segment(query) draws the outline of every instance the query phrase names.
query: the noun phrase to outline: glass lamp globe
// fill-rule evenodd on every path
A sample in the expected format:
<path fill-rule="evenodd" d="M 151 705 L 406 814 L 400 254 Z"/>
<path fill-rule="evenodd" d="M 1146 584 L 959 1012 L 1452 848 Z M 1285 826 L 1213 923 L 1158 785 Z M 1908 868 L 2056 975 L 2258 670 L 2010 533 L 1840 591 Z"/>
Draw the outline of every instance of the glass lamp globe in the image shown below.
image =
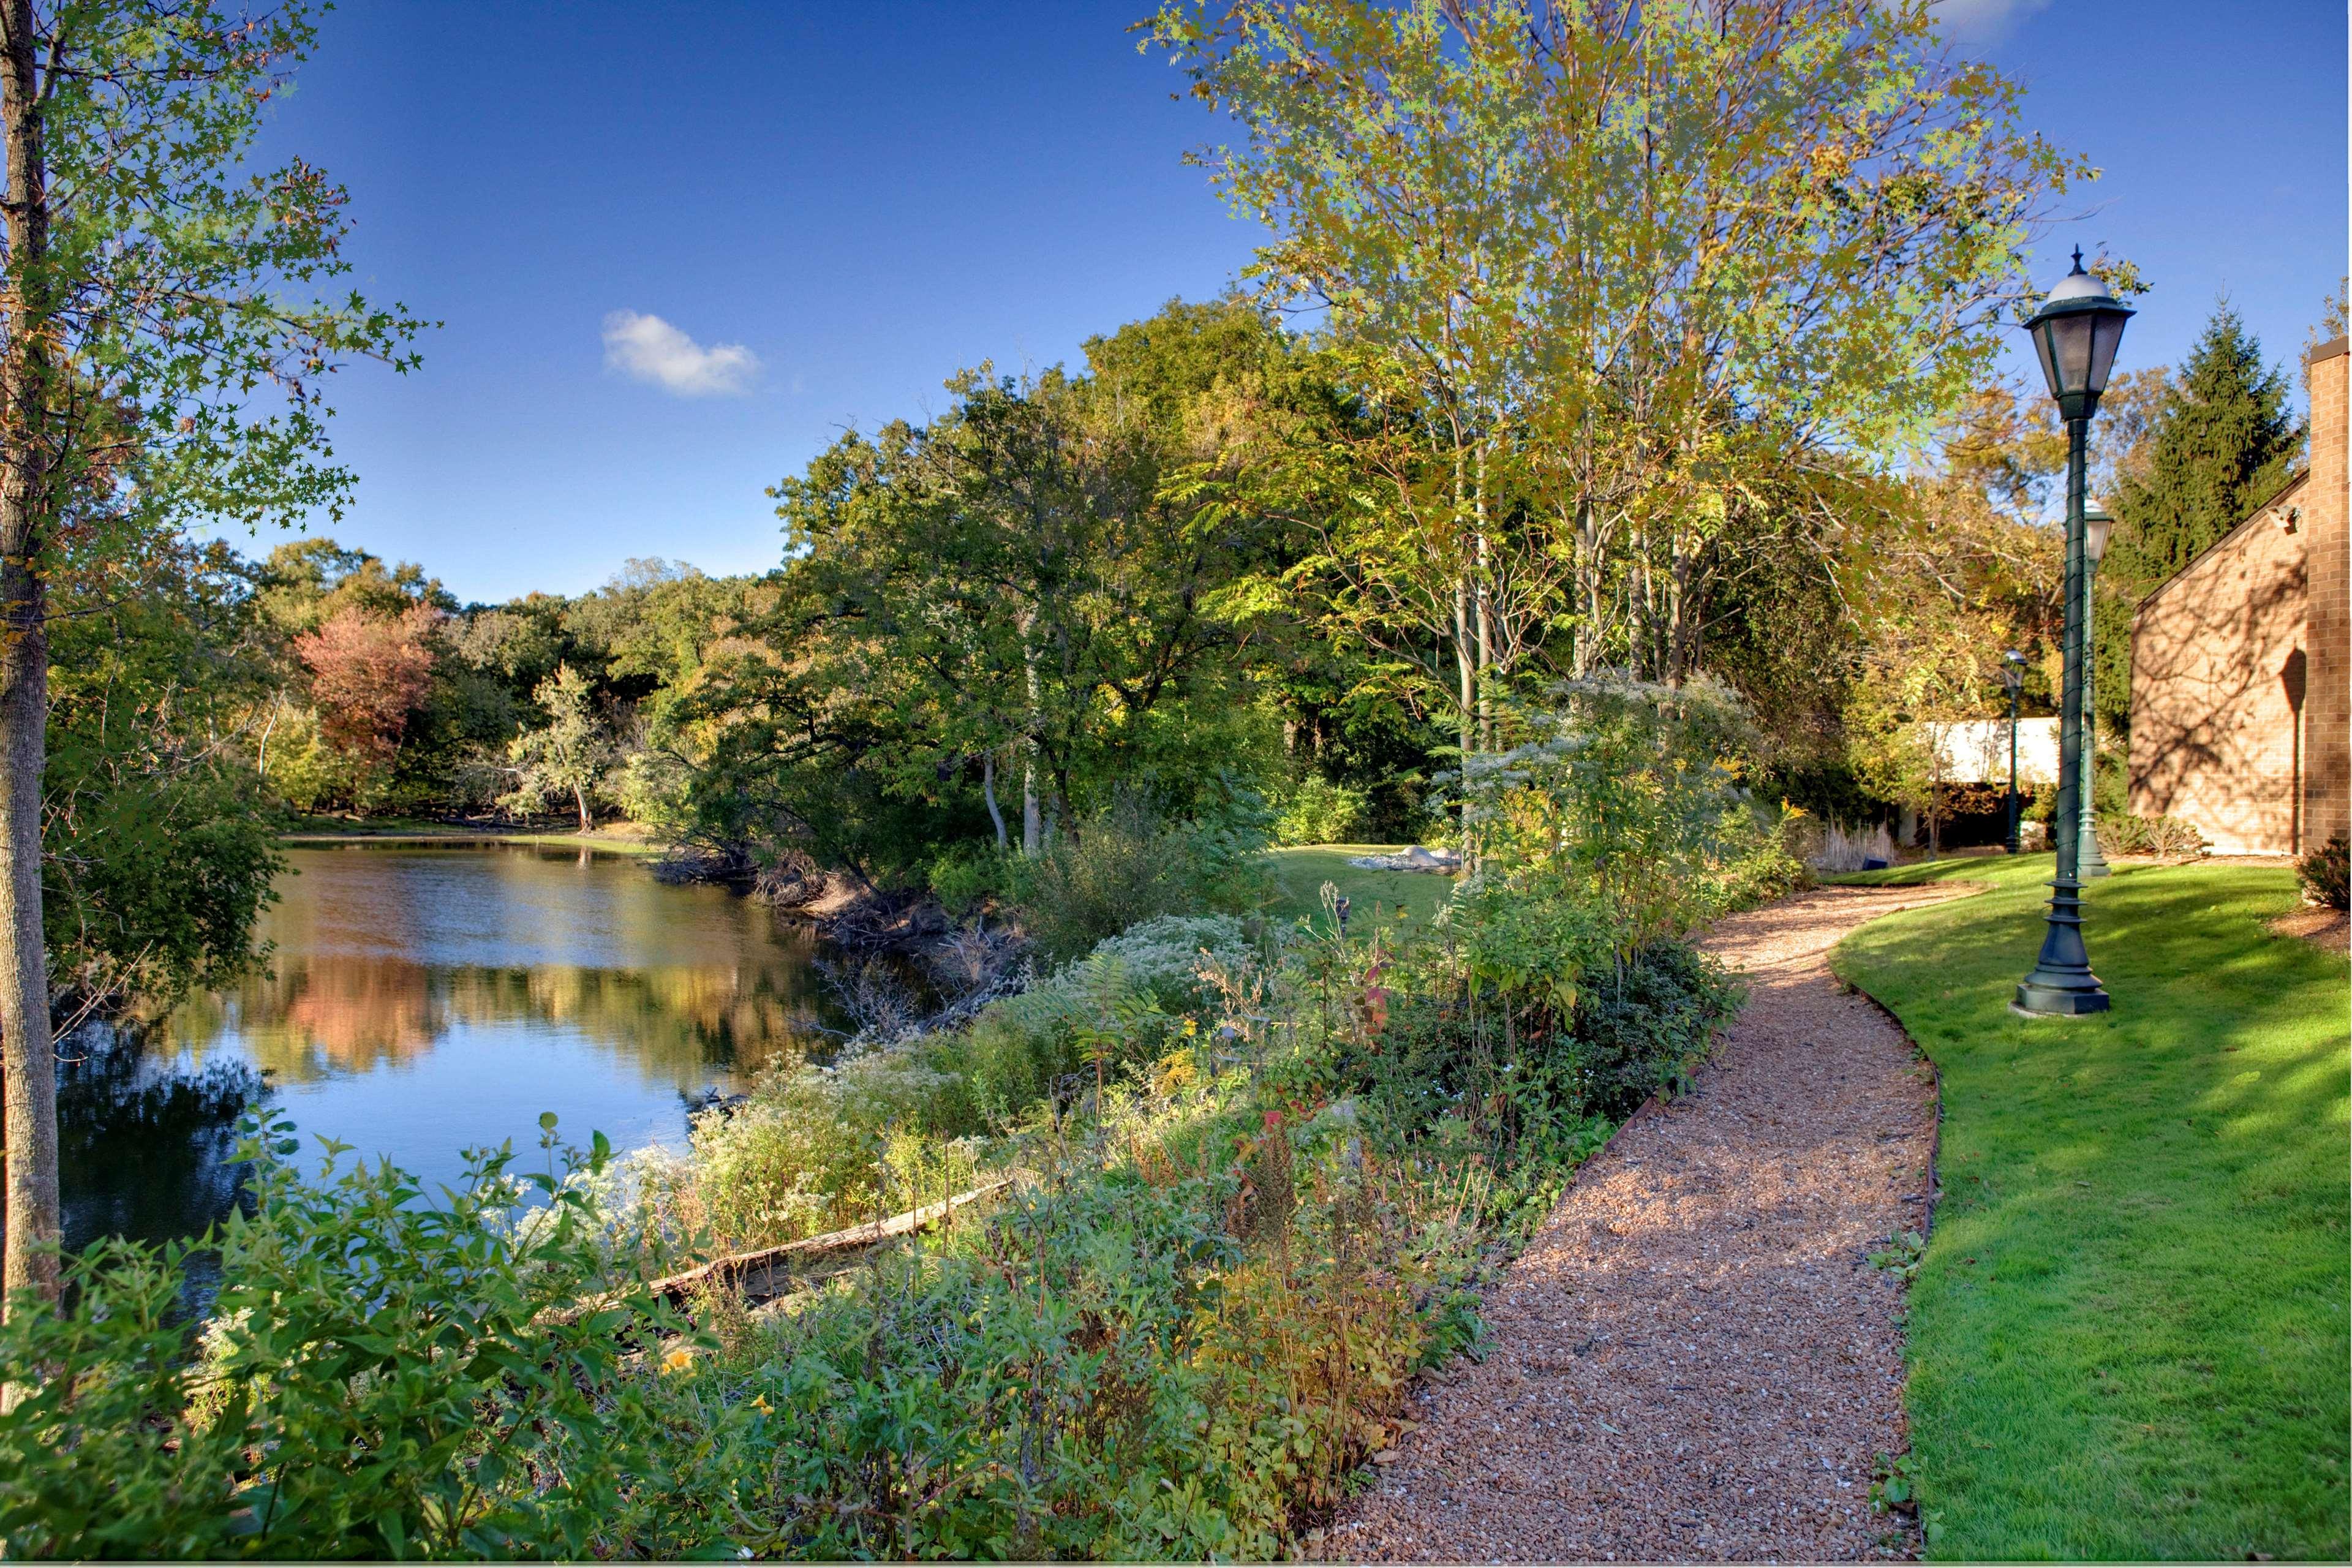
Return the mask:
<path fill-rule="evenodd" d="M 2106 386 L 2126 322 L 2135 312 L 2116 300 L 2104 284 L 2083 268 L 2080 247 L 2075 248 L 2072 271 L 2051 291 L 2037 312 L 2026 323 L 2051 394 L 2068 421 L 2091 418 Z"/>
<path fill-rule="evenodd" d="M 2114 520 L 2099 500 L 2094 499 L 2088 502 L 2084 513 L 2086 558 L 2095 565 L 2103 559 L 2111 535 Z"/>

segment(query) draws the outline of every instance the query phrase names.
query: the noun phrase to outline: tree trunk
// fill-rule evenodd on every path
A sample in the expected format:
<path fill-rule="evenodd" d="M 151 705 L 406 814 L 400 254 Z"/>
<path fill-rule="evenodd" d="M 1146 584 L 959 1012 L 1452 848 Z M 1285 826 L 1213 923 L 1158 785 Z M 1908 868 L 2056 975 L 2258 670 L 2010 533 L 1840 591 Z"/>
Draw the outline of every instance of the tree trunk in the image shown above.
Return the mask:
<path fill-rule="evenodd" d="M 576 783 L 572 787 L 579 821 L 579 831 L 583 835 L 593 831 L 593 820 L 590 806 L 583 786 Z"/>
<path fill-rule="evenodd" d="M 282 690 L 274 700 L 270 716 L 265 726 L 259 741 L 257 754 L 257 779 L 267 781 L 267 752 L 276 724 L 281 717 L 285 704 L 285 698 Z"/>
<path fill-rule="evenodd" d="M 1486 457 L 1483 444 L 1478 451 L 1475 473 L 1475 514 L 1476 521 L 1476 555 L 1478 573 L 1475 593 L 1478 721 L 1479 742 L 1482 751 L 1491 753 L 1496 750 L 1493 712 L 1493 683 L 1496 673 L 1495 669 L 1491 551 L 1487 531 Z"/>
<path fill-rule="evenodd" d="M 1468 767 L 1475 751 L 1475 676 L 1470 626 L 1469 587 L 1466 576 L 1457 580 L 1454 613 L 1454 642 L 1458 678 L 1459 732 L 1463 774 L 1466 786 Z M 1471 836 L 1471 814 L 1468 791 L 1465 788 L 1461 806 L 1461 859 L 1465 870 L 1472 869 L 1475 857 Z"/>
<path fill-rule="evenodd" d="M 0 128 L 6 137 L 7 228 L 15 287 L 5 300 L 5 353 L 0 354 L 0 929 L 7 944 L 0 987 L 0 1099 L 5 1099 L 6 1233 L 0 1287 L 9 1299 L 25 1290 L 47 1302 L 57 1300 L 59 1215 L 55 1072 L 42 914 L 40 815 L 48 697 L 45 586 L 39 574 L 50 506 L 45 420 L 49 376 L 45 346 L 50 306 L 42 275 L 47 239 L 47 195 L 31 0 L 7 0 L 0 45 Z"/>
<path fill-rule="evenodd" d="M 1037 765 L 1034 753 L 1024 761 L 1023 800 L 1023 853 L 1025 858 L 1034 859 L 1043 852 L 1044 823 Z"/>
<path fill-rule="evenodd" d="M 1043 822 L 1039 786 L 1039 756 L 1038 730 L 1041 722 L 1042 682 L 1033 635 L 1035 615 L 1032 609 L 1024 613 L 1017 626 L 1023 645 L 1026 706 L 1024 766 L 1023 855 L 1034 860 L 1043 851 Z"/>
<path fill-rule="evenodd" d="M 983 753 L 983 797 L 994 828 L 996 846 L 1001 855 L 1008 849 L 1009 838 L 1006 822 L 999 805 L 995 790 L 995 754 L 992 751 Z"/>

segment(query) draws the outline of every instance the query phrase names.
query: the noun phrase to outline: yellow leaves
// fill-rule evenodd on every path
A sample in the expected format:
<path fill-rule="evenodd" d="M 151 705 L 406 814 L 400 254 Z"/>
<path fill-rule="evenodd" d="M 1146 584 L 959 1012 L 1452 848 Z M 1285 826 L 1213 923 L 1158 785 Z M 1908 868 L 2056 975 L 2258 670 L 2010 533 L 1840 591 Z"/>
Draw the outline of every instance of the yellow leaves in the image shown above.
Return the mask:
<path fill-rule="evenodd" d="M 1188 1046 L 1171 1053 L 1154 1064 L 1152 1080 L 1155 1091 L 1162 1096 L 1172 1097 L 1196 1087 L 1202 1078 L 1194 1050 Z M 1188 1018 L 1186 1034 L 1192 1033 Z"/>

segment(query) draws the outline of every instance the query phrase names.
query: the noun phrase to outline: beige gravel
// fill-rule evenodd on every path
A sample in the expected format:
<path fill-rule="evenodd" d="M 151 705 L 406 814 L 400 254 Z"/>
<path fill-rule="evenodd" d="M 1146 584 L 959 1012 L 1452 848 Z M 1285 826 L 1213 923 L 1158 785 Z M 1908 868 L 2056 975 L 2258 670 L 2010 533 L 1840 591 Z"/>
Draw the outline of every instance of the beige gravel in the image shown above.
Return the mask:
<path fill-rule="evenodd" d="M 1829 1560 L 1910 1555 L 1917 1542 L 1903 1520 L 1870 1510 L 1874 1456 L 1904 1448 L 1897 1286 L 1865 1258 L 1892 1235 L 1925 1224 L 1935 1124 L 1933 1078 L 1899 1030 L 1866 999 L 1843 993 L 1825 959 L 1842 935 L 1871 918 L 1949 895 L 1946 889 L 1832 889 L 1806 893 L 1722 922 L 1704 945 L 1750 981 L 1749 1001 L 1692 1093 L 1636 1116 L 1598 1156 L 1486 1300 L 1491 1352 L 1448 1381 L 1423 1386 L 1380 1485 L 1342 1512 L 1318 1555 L 1355 1560 Z"/>

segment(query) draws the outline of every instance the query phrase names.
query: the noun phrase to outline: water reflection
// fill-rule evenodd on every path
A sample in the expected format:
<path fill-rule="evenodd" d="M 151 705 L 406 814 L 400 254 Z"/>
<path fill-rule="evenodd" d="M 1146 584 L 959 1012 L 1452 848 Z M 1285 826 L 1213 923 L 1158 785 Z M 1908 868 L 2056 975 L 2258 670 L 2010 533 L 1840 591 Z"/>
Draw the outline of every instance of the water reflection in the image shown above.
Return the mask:
<path fill-rule="evenodd" d="M 246 1061 L 223 1058 L 199 1067 L 151 1056 L 140 1043 L 101 1022 L 86 1025 L 60 1045 L 58 1085 L 59 1173 L 67 1201 L 62 1225 L 66 1247 L 75 1250 L 105 1235 L 159 1242 L 199 1234 L 229 1213 L 243 1170 L 233 1160 L 236 1120 L 264 1089 L 262 1075 Z"/>
<path fill-rule="evenodd" d="M 829 1023 L 806 936 L 721 889 L 664 886 L 633 859 L 502 846 L 431 848 L 370 846 L 299 851 L 260 934 L 273 944 L 271 972 L 232 991 L 194 998 L 137 1043 L 87 1029 L 68 1053 L 59 1101 L 68 1245 L 112 1233 L 154 1240 L 198 1233 L 236 1201 L 231 1127 L 247 1100 L 263 1094 L 306 1135 L 332 1136 L 365 1156 L 386 1155 L 432 1184 L 457 1178 L 462 1149 L 512 1140 L 520 1151 L 534 1147 L 540 1112 L 552 1110 L 575 1142 L 601 1130 L 621 1149 L 684 1139 L 690 1108 L 711 1091 L 732 1092 L 779 1054 L 822 1050 Z"/>

